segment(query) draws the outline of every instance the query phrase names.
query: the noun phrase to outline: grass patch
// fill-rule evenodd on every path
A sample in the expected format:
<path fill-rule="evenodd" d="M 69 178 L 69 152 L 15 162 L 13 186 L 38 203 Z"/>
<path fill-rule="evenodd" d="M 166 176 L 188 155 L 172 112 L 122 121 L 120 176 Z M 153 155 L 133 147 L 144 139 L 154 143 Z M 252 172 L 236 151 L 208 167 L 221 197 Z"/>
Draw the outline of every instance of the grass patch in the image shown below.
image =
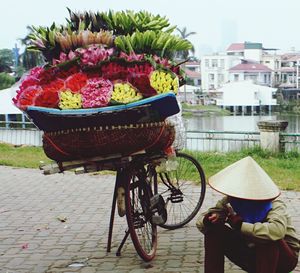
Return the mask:
<path fill-rule="evenodd" d="M 230 111 L 226 110 L 223 109 L 215 105 L 197 105 L 199 104 L 193 105 L 195 104 L 182 103 L 183 114 L 184 113 L 200 113 L 209 115 L 210 114 L 226 115 L 230 115 L 231 114 Z"/>
<path fill-rule="evenodd" d="M 242 150 L 239 152 L 232 152 L 224 153 L 210 152 L 206 153 L 202 152 L 196 152 L 186 151 L 195 157 L 199 161 L 203 168 L 207 179 L 208 178 L 229 165 L 247 156 L 251 156 L 266 172 L 272 179 L 279 188 L 283 190 L 291 190 L 300 191 L 300 154 L 296 152 L 292 152 L 283 154 L 273 154 L 269 152 L 256 147 L 256 148 Z"/>
<path fill-rule="evenodd" d="M 17 146 L 6 144 L 0 143 L 0 165 L 19 167 L 28 168 L 38 168 L 40 164 L 40 161 L 44 161 L 46 163 L 51 162 L 51 160 L 47 158 L 42 148 L 41 147 L 23 146 Z"/>
<path fill-rule="evenodd" d="M 203 168 L 207 179 L 208 178 L 227 166 L 249 155 L 253 157 L 258 163 L 269 175 L 278 186 L 280 188 L 284 190 L 291 190 L 300 191 L 300 155 L 297 151 L 281 154 L 273 154 L 258 147 L 249 149 L 245 149 L 238 152 L 219 153 L 215 152 L 199 152 L 185 151 L 196 158 L 199 161 Z M 21 146 L 17 147 L 12 145 L 4 144 L 0 144 L 0 165 L 29 168 L 38 168 L 40 164 L 40 161 L 44 161 L 46 164 L 52 161 L 46 157 L 41 147 Z"/>

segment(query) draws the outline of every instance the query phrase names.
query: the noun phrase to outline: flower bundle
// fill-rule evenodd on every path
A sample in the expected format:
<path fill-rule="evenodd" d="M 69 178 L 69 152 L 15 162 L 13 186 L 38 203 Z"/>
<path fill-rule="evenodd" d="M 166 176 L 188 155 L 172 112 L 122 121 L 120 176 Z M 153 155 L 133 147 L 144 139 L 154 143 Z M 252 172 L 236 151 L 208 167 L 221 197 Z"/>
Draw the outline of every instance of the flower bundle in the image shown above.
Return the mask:
<path fill-rule="evenodd" d="M 190 43 L 172 34 L 173 28 L 169 26 L 168 20 L 164 17 L 157 16 L 144 12 L 135 13 L 131 11 L 102 13 L 91 13 L 77 14 L 69 10 L 70 16 L 67 26 L 58 26 L 54 24 L 49 28 L 33 28 L 34 32 L 30 36 L 32 41 L 28 49 L 38 50 L 45 56 L 46 66 L 33 68 L 21 84 L 16 96 L 13 100 L 16 106 L 25 111 L 28 106 L 35 106 L 64 109 L 96 108 L 116 104 L 125 104 L 158 94 L 168 92 L 177 93 L 180 83 L 183 78 L 178 65 L 171 59 L 177 51 L 186 50 L 192 47 Z"/>

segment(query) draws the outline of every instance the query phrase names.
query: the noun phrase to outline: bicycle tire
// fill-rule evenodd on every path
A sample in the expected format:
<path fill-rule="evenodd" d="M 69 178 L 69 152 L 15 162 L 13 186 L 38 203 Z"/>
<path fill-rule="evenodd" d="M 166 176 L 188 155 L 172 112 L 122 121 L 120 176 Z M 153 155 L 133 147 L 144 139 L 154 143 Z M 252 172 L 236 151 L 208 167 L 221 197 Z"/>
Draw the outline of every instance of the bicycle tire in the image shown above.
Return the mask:
<path fill-rule="evenodd" d="M 158 185 L 154 192 L 160 194 L 164 199 L 166 203 L 167 217 L 167 221 L 163 224 L 159 224 L 163 228 L 173 230 L 182 227 L 191 221 L 199 211 L 205 198 L 206 184 L 205 174 L 199 162 L 192 156 L 182 152 L 176 152 L 176 162 L 178 162 L 178 166 L 175 170 L 162 173 L 156 173 L 154 176 L 157 181 L 153 183 Z M 199 192 L 195 193 L 195 187 L 193 187 L 193 192 L 189 191 L 188 188 L 190 184 L 199 183 Z"/>
<path fill-rule="evenodd" d="M 155 256 L 157 247 L 157 225 L 152 223 L 152 213 L 150 210 L 150 199 L 153 194 L 150 186 L 147 182 L 147 176 L 145 172 L 144 167 L 136 168 L 128 170 L 126 176 L 128 180 L 125 187 L 125 198 L 126 214 L 127 222 L 131 238 L 135 248 L 138 254 L 143 260 L 147 262 L 152 260 Z"/>

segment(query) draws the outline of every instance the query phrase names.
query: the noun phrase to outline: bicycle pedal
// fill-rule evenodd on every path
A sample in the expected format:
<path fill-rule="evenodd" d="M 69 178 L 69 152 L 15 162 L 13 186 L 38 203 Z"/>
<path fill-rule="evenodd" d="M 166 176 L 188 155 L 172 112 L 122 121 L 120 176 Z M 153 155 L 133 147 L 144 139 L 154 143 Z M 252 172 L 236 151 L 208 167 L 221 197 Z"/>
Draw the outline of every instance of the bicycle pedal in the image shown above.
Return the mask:
<path fill-rule="evenodd" d="M 153 215 L 151 221 L 152 219 L 152 224 L 161 225 L 165 223 L 166 222 L 166 218 L 165 220 L 161 215 Z"/>

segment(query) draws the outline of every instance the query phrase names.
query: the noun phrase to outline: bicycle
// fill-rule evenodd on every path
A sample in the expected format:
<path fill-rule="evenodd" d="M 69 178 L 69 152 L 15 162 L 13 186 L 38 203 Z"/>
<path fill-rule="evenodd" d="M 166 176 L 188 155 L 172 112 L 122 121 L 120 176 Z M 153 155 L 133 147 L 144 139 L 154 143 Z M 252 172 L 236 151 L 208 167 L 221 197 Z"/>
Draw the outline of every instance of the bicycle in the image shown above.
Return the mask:
<path fill-rule="evenodd" d="M 126 216 L 128 228 L 126 229 L 125 234 L 116 252 L 117 257 L 121 255 L 121 250 L 129 235 L 138 254 L 145 262 L 150 261 L 155 257 L 157 246 L 157 226 L 167 229 L 174 229 L 182 227 L 191 221 L 199 211 L 203 202 L 205 196 L 206 184 L 204 171 L 198 161 L 190 155 L 182 152 L 176 152 L 176 157 L 169 159 L 164 152 L 159 152 L 151 153 L 143 151 L 136 154 L 127 156 L 97 157 L 83 160 L 60 162 L 60 165 L 54 164 L 39 167 L 44 171 L 44 174 L 50 174 L 72 169 L 77 168 L 75 173 L 79 174 L 104 170 L 112 170 L 116 171 L 116 177 L 111 210 L 109 229 L 107 244 L 107 252 L 111 252 L 111 248 L 113 228 L 116 206 L 120 216 Z M 198 182 L 199 186 L 197 194 L 188 191 L 188 186 L 193 182 Z M 123 196 L 124 204 L 119 202 L 120 195 Z M 168 166 L 168 160 L 171 160 L 171 166 Z"/>
<path fill-rule="evenodd" d="M 150 155 L 146 154 L 134 156 L 128 165 L 118 170 L 112 207 L 110 225 L 110 230 L 108 238 L 107 250 L 110 251 L 113 222 L 118 192 L 120 188 L 124 187 L 125 211 L 128 227 L 124 237 L 117 251 L 119 257 L 122 248 L 129 234 L 136 250 L 140 257 L 145 261 L 151 261 L 155 256 L 157 245 L 157 225 L 167 229 L 174 229 L 179 228 L 185 225 L 193 219 L 200 209 L 205 196 L 206 184 L 204 171 L 199 163 L 192 156 L 178 151 L 174 159 L 176 163 L 171 169 L 158 172 L 157 167 L 166 159 L 165 155 L 159 154 Z M 192 176 L 194 180 L 200 182 L 198 195 L 186 191 L 188 186 L 191 182 L 186 179 Z"/>

